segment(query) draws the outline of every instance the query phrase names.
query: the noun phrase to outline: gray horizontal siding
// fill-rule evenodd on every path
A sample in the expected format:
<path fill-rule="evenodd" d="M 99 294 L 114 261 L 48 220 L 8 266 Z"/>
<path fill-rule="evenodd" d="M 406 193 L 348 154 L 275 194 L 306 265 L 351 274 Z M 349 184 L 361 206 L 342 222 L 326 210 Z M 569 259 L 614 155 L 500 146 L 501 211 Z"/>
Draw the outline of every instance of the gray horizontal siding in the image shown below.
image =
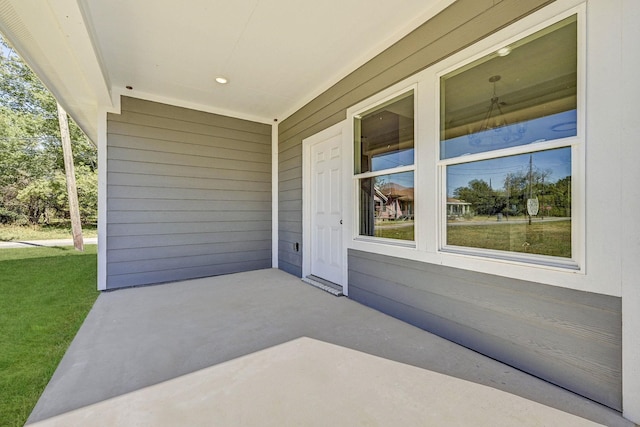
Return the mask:
<path fill-rule="evenodd" d="M 109 114 L 107 129 L 107 289 L 152 284 L 271 267 L 271 126 L 132 98 L 122 98 L 122 114 Z"/>
<path fill-rule="evenodd" d="M 238 262 L 224 262 L 220 264 L 213 264 L 209 265 L 158 271 L 123 275 L 116 275 L 110 278 L 112 288 L 130 287 L 133 282 L 136 286 L 178 281 L 185 280 L 185 278 L 195 278 L 204 277 L 270 268 L 271 264 L 271 259 L 258 261 L 246 260 Z"/>
<path fill-rule="evenodd" d="M 265 230 L 257 231 L 252 230 L 248 231 L 226 231 L 215 233 L 204 233 L 197 230 L 191 233 L 144 235 L 135 235 L 116 236 L 110 237 L 108 246 L 110 250 L 127 249 L 144 249 L 148 258 L 161 257 L 165 255 L 169 250 L 171 246 L 179 246 L 209 244 L 217 242 L 221 242 L 225 244 L 239 242 L 270 240 L 271 234 L 271 230 Z"/>
<path fill-rule="evenodd" d="M 551 2 L 547 0 L 503 0 L 499 2 L 492 0 L 459 0 L 364 65 L 357 69 L 279 124 L 279 201 L 293 202 L 302 198 L 302 140 L 346 119 L 346 109 L 359 102 L 470 45 Z M 279 220 L 279 264 L 283 270 L 300 276 L 302 263 L 301 257 L 292 250 L 291 239 L 302 243 L 302 220 Z M 289 213 L 289 205 L 281 206 L 280 215 Z M 289 240 L 283 241 L 285 234 Z"/>
<path fill-rule="evenodd" d="M 156 199 L 141 199 L 119 198 L 113 197 L 109 199 L 111 212 L 142 212 L 140 211 L 154 212 L 165 211 L 163 212 L 178 211 L 201 212 L 254 211 L 264 212 L 264 201 L 250 201 L 244 200 L 238 201 L 216 200 L 178 200 Z"/>
<path fill-rule="evenodd" d="M 171 245 L 165 245 L 162 253 L 157 253 L 158 258 L 151 258 L 146 251 L 140 251 L 139 248 L 120 249 L 112 250 L 109 254 L 111 262 L 121 262 L 144 261 L 155 259 L 166 259 L 195 256 L 209 255 L 213 254 L 255 251 L 262 251 L 270 249 L 271 243 L 264 240 L 247 240 L 245 241 L 180 245 L 175 244 Z"/>
<path fill-rule="evenodd" d="M 527 281 L 511 279 L 386 256 L 349 250 L 349 294 L 351 298 L 535 375 L 616 409 L 621 409 L 621 302 L 619 298 L 560 288 Z"/>
<path fill-rule="evenodd" d="M 181 154 L 170 152 L 143 150 L 115 147 L 111 147 L 108 151 L 108 160 L 120 160 L 136 161 L 145 164 L 154 164 L 158 166 L 158 171 L 162 165 L 173 165 L 191 167 L 210 167 L 212 162 L 219 163 L 218 167 L 223 170 L 240 170 L 266 172 L 270 171 L 270 163 L 253 161 L 250 159 L 243 160 L 243 153 L 239 153 L 233 158 L 226 156 L 216 157 L 216 149 L 212 148 L 210 157 L 197 154 Z"/>
<path fill-rule="evenodd" d="M 191 188 L 169 188 L 121 185 L 110 185 L 108 189 L 107 196 L 117 198 L 142 199 L 163 199 L 174 200 L 178 199 L 187 200 L 218 200 L 231 201 L 254 200 L 270 201 L 270 194 L 263 191 L 242 191 L 247 188 L 246 184 L 234 183 L 234 185 L 228 185 L 229 188 L 216 188 L 212 185 L 213 189 Z M 254 183 L 259 187 L 261 183 Z M 221 182 L 217 186 L 223 186 Z"/>

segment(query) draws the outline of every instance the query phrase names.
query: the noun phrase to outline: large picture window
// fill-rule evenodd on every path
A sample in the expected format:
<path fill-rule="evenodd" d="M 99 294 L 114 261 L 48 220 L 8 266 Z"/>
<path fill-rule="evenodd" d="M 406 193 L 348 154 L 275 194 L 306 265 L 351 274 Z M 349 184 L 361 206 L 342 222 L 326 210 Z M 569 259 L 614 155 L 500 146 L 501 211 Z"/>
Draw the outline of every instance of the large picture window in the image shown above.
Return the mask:
<path fill-rule="evenodd" d="M 584 4 L 576 7 L 525 19 L 453 55 L 359 103 L 348 110 L 353 130 L 353 222 L 351 248 L 426 262 L 504 275 L 508 263 L 510 276 L 520 272 L 544 271 L 552 275 L 585 271 L 585 104 L 584 53 L 585 47 Z"/>
<path fill-rule="evenodd" d="M 578 135 L 578 104 L 577 17 L 573 15 L 544 29 L 496 50 L 490 54 L 440 76 L 440 166 L 444 182 L 443 209 L 444 249 L 471 248 L 492 251 L 512 252 L 572 259 L 572 151 L 580 142 Z"/>
<path fill-rule="evenodd" d="M 354 146 L 355 158 L 354 171 L 359 190 L 359 235 L 373 237 L 410 241 L 415 240 L 414 219 L 414 175 L 415 161 L 414 138 L 414 92 L 410 91 L 381 104 L 354 117 Z"/>

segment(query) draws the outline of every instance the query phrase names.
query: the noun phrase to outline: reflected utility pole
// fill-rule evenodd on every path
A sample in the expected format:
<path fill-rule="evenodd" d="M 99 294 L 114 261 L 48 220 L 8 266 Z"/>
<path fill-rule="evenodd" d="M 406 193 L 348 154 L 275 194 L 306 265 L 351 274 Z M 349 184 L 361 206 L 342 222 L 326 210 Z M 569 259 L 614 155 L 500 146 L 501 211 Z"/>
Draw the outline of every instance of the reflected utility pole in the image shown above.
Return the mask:
<path fill-rule="evenodd" d="M 529 200 L 533 199 L 532 182 L 532 154 L 530 154 L 529 165 Z M 532 216 L 528 208 L 528 214 L 529 218 L 528 223 L 530 226 L 532 223 Z"/>

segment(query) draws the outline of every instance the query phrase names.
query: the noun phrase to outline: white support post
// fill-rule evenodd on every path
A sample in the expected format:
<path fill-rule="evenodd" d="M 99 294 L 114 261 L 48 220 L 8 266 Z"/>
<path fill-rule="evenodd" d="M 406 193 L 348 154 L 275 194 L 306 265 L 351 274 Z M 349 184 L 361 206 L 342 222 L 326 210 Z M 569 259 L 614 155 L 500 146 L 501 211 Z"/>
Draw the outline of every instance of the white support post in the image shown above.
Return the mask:
<path fill-rule="evenodd" d="M 622 150 L 621 167 L 622 175 L 620 184 L 622 205 L 620 210 L 622 217 L 617 219 L 624 225 L 624 232 L 621 237 L 622 323 L 622 372 L 623 394 L 623 417 L 640 424 L 640 264 L 637 259 L 640 252 L 640 222 L 638 218 L 640 203 L 640 170 L 637 163 L 640 158 L 640 145 L 637 140 L 640 133 L 639 109 L 637 96 L 640 91 L 640 83 L 637 76 L 637 71 L 640 67 L 640 51 L 637 45 L 640 38 L 640 3 L 636 0 L 622 0 L 621 20 L 621 44 L 622 60 L 620 66 L 622 79 L 621 84 L 624 89 L 620 104 L 622 115 L 620 122 L 622 124 L 621 135 Z"/>
<path fill-rule="evenodd" d="M 272 209 L 272 268 L 278 268 L 279 264 L 278 260 L 279 240 L 279 235 L 278 216 L 279 212 L 278 199 L 278 182 L 279 178 L 278 173 L 278 122 L 274 121 L 272 128 Z"/>
<path fill-rule="evenodd" d="M 101 109 L 98 113 L 97 121 L 98 123 L 97 135 L 98 155 L 98 278 L 97 289 L 101 291 L 107 289 L 107 190 L 107 110 Z"/>

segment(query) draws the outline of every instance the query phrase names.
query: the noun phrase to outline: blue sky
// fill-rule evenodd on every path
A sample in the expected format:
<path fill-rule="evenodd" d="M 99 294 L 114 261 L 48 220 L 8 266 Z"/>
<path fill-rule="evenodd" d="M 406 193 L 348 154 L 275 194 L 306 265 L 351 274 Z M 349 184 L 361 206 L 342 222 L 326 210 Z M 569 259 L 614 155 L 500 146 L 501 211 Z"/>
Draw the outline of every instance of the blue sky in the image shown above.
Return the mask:
<path fill-rule="evenodd" d="M 491 183 L 493 189 L 503 189 L 507 173 L 528 173 L 530 154 L 513 156 L 449 166 L 447 170 L 447 196 L 452 196 L 455 189 L 459 187 L 466 187 L 471 180 L 480 179 Z M 532 153 L 533 171 L 546 172 L 552 173 L 546 178 L 549 184 L 571 175 L 571 148 L 564 148 Z"/>

